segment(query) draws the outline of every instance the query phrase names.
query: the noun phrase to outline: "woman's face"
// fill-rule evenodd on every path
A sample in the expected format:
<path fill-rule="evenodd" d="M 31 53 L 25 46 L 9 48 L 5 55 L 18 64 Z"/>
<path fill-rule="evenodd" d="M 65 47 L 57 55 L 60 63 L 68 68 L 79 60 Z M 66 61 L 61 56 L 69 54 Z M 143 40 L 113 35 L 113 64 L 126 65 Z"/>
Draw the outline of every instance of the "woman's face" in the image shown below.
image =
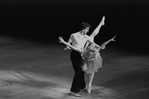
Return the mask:
<path fill-rule="evenodd" d="M 88 47 L 91 49 L 92 49 L 96 46 L 93 44 L 92 44 Z"/>

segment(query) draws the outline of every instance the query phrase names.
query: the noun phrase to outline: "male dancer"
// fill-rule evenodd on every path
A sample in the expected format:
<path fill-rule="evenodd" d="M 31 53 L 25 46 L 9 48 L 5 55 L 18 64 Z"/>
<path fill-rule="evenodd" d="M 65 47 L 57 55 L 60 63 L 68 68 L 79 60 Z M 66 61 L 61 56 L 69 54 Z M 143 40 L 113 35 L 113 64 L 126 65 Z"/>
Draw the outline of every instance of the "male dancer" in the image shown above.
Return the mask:
<path fill-rule="evenodd" d="M 86 88 L 86 85 L 84 77 L 84 71 L 82 71 L 82 61 L 81 52 L 84 46 L 84 45 L 88 38 L 88 35 L 86 35 L 89 30 L 90 26 L 88 23 L 84 22 L 80 25 L 82 26 L 82 30 L 76 33 L 71 34 L 70 39 L 69 37 L 68 43 L 70 44 L 78 50 L 72 50 L 70 56 L 71 61 L 73 66 L 73 68 L 75 72 L 75 73 L 72 84 L 70 91 L 71 91 L 70 94 L 71 95 L 79 97 L 82 96 L 77 92 L 81 92 L 79 91 L 82 90 Z M 69 47 L 68 45 L 66 49 L 69 49 Z"/>

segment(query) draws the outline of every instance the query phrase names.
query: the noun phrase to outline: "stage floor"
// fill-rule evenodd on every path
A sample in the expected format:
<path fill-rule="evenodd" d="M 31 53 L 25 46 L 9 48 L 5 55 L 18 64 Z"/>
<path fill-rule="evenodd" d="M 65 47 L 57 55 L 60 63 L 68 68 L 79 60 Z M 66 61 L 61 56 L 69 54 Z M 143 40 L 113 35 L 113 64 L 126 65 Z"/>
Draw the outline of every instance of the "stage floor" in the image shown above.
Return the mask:
<path fill-rule="evenodd" d="M 103 67 L 99 71 L 95 73 L 95 77 L 93 81 L 93 88 L 90 94 L 85 93 L 81 93 L 83 97 L 79 97 L 68 96 L 67 94 L 69 91 L 74 73 L 69 57 L 70 51 L 63 51 L 64 45 L 60 44 L 51 44 L 31 41 L 22 39 L 18 40 L 10 38 L 0 38 L 0 99 L 148 99 L 149 97 L 149 55 L 142 53 L 137 53 L 129 50 L 129 49 L 107 46 L 106 50 L 101 51 L 101 55 L 103 59 Z M 88 82 L 88 75 L 85 75 L 86 79 L 86 82 Z"/>

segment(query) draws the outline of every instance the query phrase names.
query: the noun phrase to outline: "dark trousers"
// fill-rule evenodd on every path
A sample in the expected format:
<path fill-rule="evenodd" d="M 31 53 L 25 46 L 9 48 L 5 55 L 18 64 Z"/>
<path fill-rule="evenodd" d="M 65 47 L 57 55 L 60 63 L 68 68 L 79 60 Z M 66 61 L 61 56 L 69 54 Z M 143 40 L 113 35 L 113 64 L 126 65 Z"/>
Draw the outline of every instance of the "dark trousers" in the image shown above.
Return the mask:
<path fill-rule="evenodd" d="M 72 83 L 72 85 L 70 91 L 73 92 L 78 92 L 81 90 L 79 89 L 84 89 L 86 86 L 84 76 L 84 71 L 82 71 L 82 58 L 80 53 L 76 51 L 72 50 L 71 55 L 70 53 L 70 58 L 72 62 L 73 70 L 74 68 L 75 73 Z"/>

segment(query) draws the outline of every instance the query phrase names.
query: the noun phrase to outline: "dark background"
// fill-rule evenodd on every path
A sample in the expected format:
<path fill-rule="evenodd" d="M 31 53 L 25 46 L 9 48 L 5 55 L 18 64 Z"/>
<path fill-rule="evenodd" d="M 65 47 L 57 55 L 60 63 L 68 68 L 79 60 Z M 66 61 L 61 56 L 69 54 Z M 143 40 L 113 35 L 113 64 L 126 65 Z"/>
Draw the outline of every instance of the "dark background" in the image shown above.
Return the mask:
<path fill-rule="evenodd" d="M 9 36 L 22 39 L 27 39 L 47 43 L 58 43 L 57 36 L 63 36 L 65 40 L 68 40 L 70 34 L 76 32 L 80 30 L 79 24 L 83 21 L 88 22 L 91 26 L 90 33 L 94 30 L 101 20 L 103 15 L 106 17 L 105 24 L 102 28 L 98 36 L 96 36 L 95 41 L 99 44 L 109 39 L 115 35 L 117 35 L 116 42 L 110 44 L 117 47 L 131 48 L 135 50 L 148 50 L 148 32 L 149 34 L 148 25 L 149 22 L 148 17 L 149 17 L 148 12 L 148 4 L 149 4 L 148 0 L 0 0 L 0 26 L 1 36 Z"/>
<path fill-rule="evenodd" d="M 96 36 L 95 41 L 96 43 L 100 44 L 117 34 L 116 41 L 109 44 L 105 50 L 101 51 L 101 56 L 103 60 L 103 67 L 95 75 L 93 82 L 94 87 L 98 89 L 93 90 L 91 94 L 84 94 L 83 98 L 102 98 L 107 99 L 111 98 L 124 99 L 149 99 L 149 51 L 148 44 L 149 40 L 148 35 L 149 31 L 148 29 L 149 17 L 148 13 L 149 1 L 141 0 L 0 0 L 0 99 L 17 99 L 21 98 L 28 99 L 47 99 L 53 96 L 60 96 L 66 92 L 60 87 L 64 86 L 68 90 L 74 74 L 74 71 L 71 65 L 70 56 L 70 51 L 63 51 L 65 45 L 58 43 L 58 36 L 63 36 L 65 40 L 68 40 L 70 34 L 80 30 L 79 24 L 83 21 L 88 22 L 91 26 L 90 33 L 94 30 L 104 16 L 106 17 L 105 24 L 101 29 L 100 33 Z M 64 82 L 65 78 L 69 80 Z M 68 98 L 64 96 L 61 98 Z M 56 91 L 60 89 L 60 91 Z"/>

